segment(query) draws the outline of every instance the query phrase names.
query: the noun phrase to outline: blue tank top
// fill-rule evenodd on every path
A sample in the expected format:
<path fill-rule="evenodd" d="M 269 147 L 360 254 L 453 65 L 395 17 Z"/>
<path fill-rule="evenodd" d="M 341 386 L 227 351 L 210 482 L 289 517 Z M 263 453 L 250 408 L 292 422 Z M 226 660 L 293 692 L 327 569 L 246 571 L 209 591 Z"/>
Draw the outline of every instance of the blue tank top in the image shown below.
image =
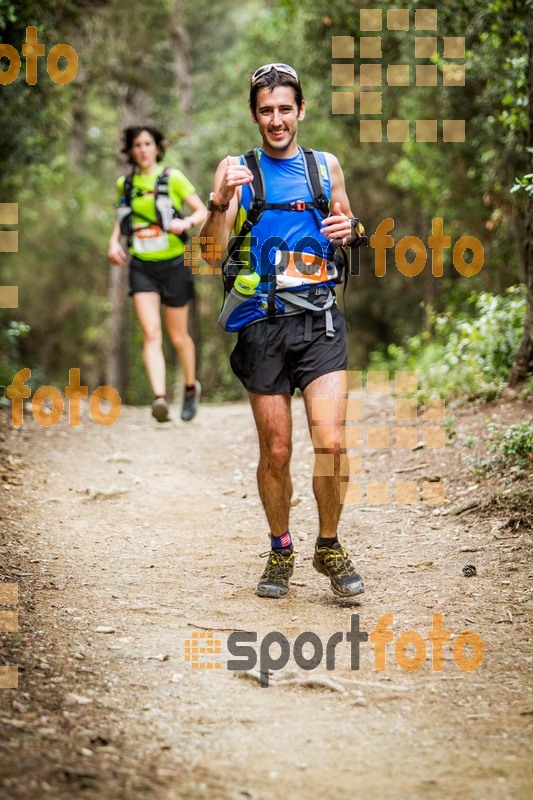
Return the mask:
<path fill-rule="evenodd" d="M 334 249 L 330 241 L 320 233 L 322 219 L 317 209 L 308 209 L 301 211 L 292 211 L 277 209 L 267 209 L 252 230 L 250 237 L 243 247 L 242 256 L 248 250 L 251 263 L 261 276 L 260 291 L 266 293 L 276 273 L 276 264 L 287 260 L 291 252 L 308 253 L 326 261 L 332 261 Z M 267 203 L 290 203 L 298 201 L 313 202 L 312 191 L 307 179 L 304 157 L 300 149 L 294 157 L 287 159 L 274 159 L 258 148 L 256 152 L 264 180 L 265 199 Z M 235 227 L 236 233 L 240 230 L 253 198 L 253 193 L 250 185 L 243 185 L 240 205 Z M 325 194 L 329 201 L 331 194 L 331 184 L 326 159 L 323 152 L 316 152 Z M 241 163 L 245 164 L 244 156 L 240 156 Z"/>

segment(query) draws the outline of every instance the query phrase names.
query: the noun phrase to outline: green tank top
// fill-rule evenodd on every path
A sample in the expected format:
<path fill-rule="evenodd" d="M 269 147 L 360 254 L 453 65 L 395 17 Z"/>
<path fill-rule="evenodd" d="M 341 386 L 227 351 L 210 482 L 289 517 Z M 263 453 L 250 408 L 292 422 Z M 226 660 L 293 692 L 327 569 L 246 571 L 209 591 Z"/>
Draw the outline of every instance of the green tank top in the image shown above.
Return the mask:
<path fill-rule="evenodd" d="M 158 169 L 150 175 L 134 174 L 133 179 L 133 194 L 132 198 L 133 224 L 140 228 L 133 236 L 130 252 L 138 258 L 145 261 L 161 261 L 175 258 L 183 254 L 185 247 L 180 238 L 173 233 L 164 231 L 158 226 L 155 205 L 154 190 L 156 179 L 163 169 L 158 164 Z M 169 196 L 174 208 L 180 210 L 184 201 L 191 195 L 195 193 L 195 188 L 182 172 L 176 169 L 171 169 L 169 176 Z M 121 176 L 117 181 L 117 191 L 119 204 L 123 196 L 125 176 Z M 144 217 L 148 217 L 153 223 L 148 222 Z M 136 212 L 144 216 L 136 217 Z"/>

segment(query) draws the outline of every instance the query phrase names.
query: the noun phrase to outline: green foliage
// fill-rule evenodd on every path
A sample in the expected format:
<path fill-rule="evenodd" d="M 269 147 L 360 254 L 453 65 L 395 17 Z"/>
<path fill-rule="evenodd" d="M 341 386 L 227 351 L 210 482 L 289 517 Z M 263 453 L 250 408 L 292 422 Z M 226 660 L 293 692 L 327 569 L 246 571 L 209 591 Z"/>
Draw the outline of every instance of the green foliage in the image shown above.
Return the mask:
<path fill-rule="evenodd" d="M 0 138 L 0 194 L 6 192 L 10 194 L 28 181 L 27 167 L 46 161 L 60 146 L 65 133 L 65 119 L 69 114 L 69 107 L 74 93 L 73 84 L 64 86 L 55 84 L 47 74 L 45 57 L 38 57 L 37 62 L 37 84 L 28 86 L 25 79 L 26 67 L 23 57 L 19 76 L 10 84 L 1 86 L 0 127 L 2 134 Z M 15 47 L 20 56 L 25 41 L 27 26 L 36 26 L 38 43 L 44 45 L 46 54 L 57 43 L 67 42 L 76 47 L 74 32 L 79 25 L 85 23 L 87 17 L 106 4 L 109 0 L 26 0 L 22 3 L 9 0 L 0 0 L 0 41 Z M 3 59 L 0 68 L 5 69 L 7 63 Z"/>
<path fill-rule="evenodd" d="M 521 177 L 522 178 L 515 177 L 515 182 L 514 186 L 510 189 L 511 194 L 521 191 L 523 191 L 529 196 L 533 195 L 533 173 L 528 173 Z M 531 152 L 531 148 L 527 148 L 528 152 Z"/>
<path fill-rule="evenodd" d="M 11 321 L 7 323 L 0 322 L 0 385 L 8 385 L 14 375 L 22 366 L 20 359 L 20 341 L 29 334 L 30 327 L 24 323 L 19 321 Z"/>
<path fill-rule="evenodd" d="M 16 19 L 17 10 L 15 4 L 8 0 L 0 0 L 0 32 L 3 31 L 8 23 L 14 23 Z"/>
<path fill-rule="evenodd" d="M 522 388 L 518 396 L 519 400 L 527 401 L 533 399 L 533 375 L 529 375 L 526 379 Z"/>
<path fill-rule="evenodd" d="M 467 300 L 468 309 L 458 312 L 438 315 L 432 318 L 433 332 L 426 331 L 407 339 L 403 346 L 393 344 L 371 355 L 371 369 L 406 370 L 418 370 L 424 392 L 436 393 L 445 398 L 460 394 L 491 400 L 498 395 L 504 386 L 514 356 L 519 346 L 525 310 L 525 288 L 520 286 L 511 287 L 502 295 L 493 295 L 487 292 L 473 293 Z"/>
<path fill-rule="evenodd" d="M 515 466 L 525 468 L 533 466 L 533 423 L 528 421 L 510 426 L 505 430 L 501 425 L 494 423 L 489 423 L 490 438 L 488 444 L 489 451 L 495 453 L 498 463 L 505 467 Z"/>
<path fill-rule="evenodd" d="M 105 382 L 109 311 L 106 248 L 113 219 L 114 179 L 123 169 L 118 153 L 121 128 L 135 118 L 162 126 L 171 142 L 166 163 L 183 167 L 204 199 L 208 196 L 217 162 L 229 154 L 238 154 L 260 143 L 247 106 L 248 76 L 261 63 L 278 60 L 291 62 L 301 74 L 308 112 L 299 132 L 299 142 L 336 153 L 343 168 L 351 206 L 371 235 L 381 219 L 391 216 L 396 220 L 395 238 L 414 234 L 426 242 L 433 217 L 443 216 L 447 236 L 475 235 L 484 245 L 487 268 L 471 279 L 460 279 L 447 260 L 442 280 L 431 279 L 428 265 L 421 275 L 409 280 L 392 269 L 382 281 L 364 261 L 360 278 L 352 280 L 346 296 L 351 368 L 362 368 L 377 345 L 409 338 L 409 344 L 380 357 L 388 364 L 395 361 L 427 373 L 437 366 L 437 389 L 490 396 L 505 381 L 505 365 L 516 341 L 517 307 L 508 338 L 495 342 L 501 334 L 497 326 L 480 338 L 472 326 L 479 308 L 465 302 L 473 290 L 499 293 L 522 277 L 525 191 L 509 192 L 516 176 L 525 176 L 517 187 L 530 191 L 527 163 L 526 41 L 527 6 L 522 0 L 452 0 L 439 6 L 439 36 L 466 36 L 466 87 L 437 87 L 398 89 L 383 86 L 384 118 L 410 118 L 413 139 L 415 118 L 466 119 L 465 143 L 359 143 L 359 110 L 353 115 L 331 115 L 331 36 L 354 35 L 358 65 L 358 11 L 365 0 L 272 0 L 261 5 L 255 0 L 140 0 L 134 4 L 125 0 L 0 0 L 0 40 L 21 49 L 27 25 L 35 24 L 47 51 L 58 42 L 67 42 L 79 52 L 80 72 L 71 85 L 57 86 L 48 79 L 43 59 L 39 60 L 39 81 L 34 87 L 25 84 L 23 63 L 20 77 L 2 89 L 0 113 L 0 201 L 20 203 L 20 253 L 6 255 L 0 267 L 0 283 L 20 285 L 20 316 L 32 329 L 24 341 L 24 358 L 42 369 L 48 381 L 64 384 L 69 367 L 79 366 L 88 385 Z M 229 368 L 228 356 L 234 341 L 215 324 L 222 293 L 219 280 L 198 280 L 199 371 L 206 397 L 225 399 L 242 397 L 242 389 Z M 414 63 L 414 29 L 408 32 L 383 31 L 383 63 Z M 145 401 L 148 391 L 137 329 L 130 324 L 130 397 L 136 402 Z M 397 0 L 382 0 L 383 13 L 398 6 Z M 419 3 L 408 0 L 411 16 Z"/>
<path fill-rule="evenodd" d="M 23 646 L 23 634 L 20 632 L 14 632 L 9 638 L 10 646 L 13 648 L 19 648 Z"/>
<path fill-rule="evenodd" d="M 444 425 L 446 436 L 446 441 L 451 442 L 455 439 L 457 431 L 456 430 L 456 419 L 453 417 L 449 417 L 445 419 Z"/>

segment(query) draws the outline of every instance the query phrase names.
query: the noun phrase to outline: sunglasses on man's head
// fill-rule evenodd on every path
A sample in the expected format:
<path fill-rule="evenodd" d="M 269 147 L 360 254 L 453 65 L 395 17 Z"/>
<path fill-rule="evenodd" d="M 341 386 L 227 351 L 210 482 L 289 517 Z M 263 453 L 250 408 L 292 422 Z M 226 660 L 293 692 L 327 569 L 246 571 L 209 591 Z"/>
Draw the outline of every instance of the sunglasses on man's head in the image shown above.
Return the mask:
<path fill-rule="evenodd" d="M 288 75 L 299 82 L 298 76 L 295 70 L 289 65 L 281 63 L 271 63 L 259 67 L 253 74 L 251 78 L 251 86 L 253 87 L 257 82 L 259 80 L 274 69 L 277 71 Z"/>

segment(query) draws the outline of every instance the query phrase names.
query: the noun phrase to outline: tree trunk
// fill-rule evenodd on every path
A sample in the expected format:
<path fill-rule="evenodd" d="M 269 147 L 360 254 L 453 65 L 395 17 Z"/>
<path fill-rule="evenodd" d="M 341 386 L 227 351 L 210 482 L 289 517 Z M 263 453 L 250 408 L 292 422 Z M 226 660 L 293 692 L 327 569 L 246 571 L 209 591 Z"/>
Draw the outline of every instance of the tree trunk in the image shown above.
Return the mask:
<path fill-rule="evenodd" d="M 80 69 L 74 83 L 75 91 L 72 107 L 72 124 L 69 139 L 69 159 L 72 167 L 79 173 L 82 171 L 84 159 L 86 142 L 87 120 L 87 105 L 89 86 L 87 71 L 86 69 Z"/>
<path fill-rule="evenodd" d="M 508 381 L 510 386 L 514 386 L 524 381 L 533 368 L 533 195 L 528 194 L 526 213 L 525 271 L 526 297 L 526 311 L 523 334 L 520 345 L 511 369 Z M 533 9 L 529 15 L 528 38 L 528 103 L 529 115 L 527 145 L 528 149 L 528 174 L 533 173 L 533 116 Z"/>
<path fill-rule="evenodd" d="M 150 121 L 148 112 L 149 104 L 148 94 L 146 89 L 131 85 L 127 85 L 118 102 L 120 103 L 120 122 L 122 129 L 131 126 L 144 124 Z M 138 65 L 139 70 L 143 69 L 142 59 Z"/>
<path fill-rule="evenodd" d="M 109 282 L 109 296 L 111 311 L 108 323 L 109 327 L 109 344 L 106 374 L 107 383 L 118 391 L 124 403 L 129 383 L 129 340 L 127 304 L 128 269 L 110 265 Z M 145 91 L 128 86 L 119 101 L 121 129 L 136 124 L 143 123 L 147 117 L 148 96 Z M 124 166 L 118 171 L 124 173 Z"/>
<path fill-rule="evenodd" d="M 172 66 L 175 80 L 176 93 L 181 123 L 182 140 L 185 145 L 185 150 L 181 154 L 182 161 L 185 174 L 194 182 L 194 165 L 189 155 L 187 146 L 193 137 L 194 127 L 192 109 L 191 43 L 190 36 L 185 24 L 182 3 L 175 3 L 171 12 L 169 37 L 173 47 L 174 59 Z M 189 313 L 189 332 L 195 343 L 197 372 L 201 372 L 201 357 L 200 322 L 197 305 L 198 301 L 194 299 L 190 304 Z M 198 280 L 195 287 L 198 293 Z"/>
<path fill-rule="evenodd" d="M 106 376 L 107 384 L 116 389 L 124 403 L 129 381 L 129 359 L 127 327 L 127 269 L 110 264 L 110 282 L 108 295 L 111 307 L 111 313 L 109 319 L 109 344 Z"/>
<path fill-rule="evenodd" d="M 189 34 L 184 22 L 184 15 L 181 3 L 175 3 L 171 11 L 169 37 L 174 54 L 174 59 L 172 65 L 172 71 L 174 75 L 176 94 L 178 103 L 181 132 L 181 137 L 185 145 L 185 151 L 181 154 L 185 175 L 189 175 L 194 168 L 187 147 L 193 134 L 194 125 L 192 114 L 192 87 L 191 64 L 191 42 Z"/>

